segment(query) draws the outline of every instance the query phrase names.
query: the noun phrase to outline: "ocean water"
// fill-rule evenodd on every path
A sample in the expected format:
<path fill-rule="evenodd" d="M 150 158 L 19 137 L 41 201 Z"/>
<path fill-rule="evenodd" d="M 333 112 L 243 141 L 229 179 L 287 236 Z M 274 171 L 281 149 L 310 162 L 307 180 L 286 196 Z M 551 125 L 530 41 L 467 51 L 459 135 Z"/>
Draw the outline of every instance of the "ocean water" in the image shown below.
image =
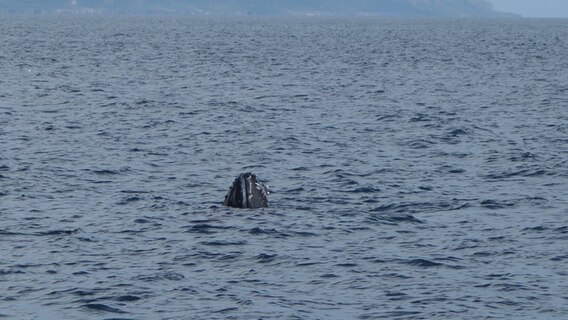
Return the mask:
<path fill-rule="evenodd" d="M 290 18 L 179 18 L 0 16 L 0 319 L 565 319 L 568 311 L 568 20 L 466 20 Z M 254 210 L 226 208 L 221 203 L 234 177 L 249 170 L 271 187 L 270 208 Z"/>

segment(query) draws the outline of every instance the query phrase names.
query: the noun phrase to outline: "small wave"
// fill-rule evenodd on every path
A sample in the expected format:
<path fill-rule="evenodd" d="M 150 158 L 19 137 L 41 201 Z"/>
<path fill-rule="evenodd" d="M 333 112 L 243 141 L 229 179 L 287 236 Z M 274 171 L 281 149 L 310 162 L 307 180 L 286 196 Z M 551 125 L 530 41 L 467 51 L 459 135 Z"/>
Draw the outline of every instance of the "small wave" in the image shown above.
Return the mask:
<path fill-rule="evenodd" d="M 118 175 L 126 173 L 131 171 L 131 169 L 126 167 L 119 169 L 85 169 L 85 171 L 92 173 L 92 174 L 105 176 L 114 175 Z"/>
<path fill-rule="evenodd" d="M 308 237 L 319 236 L 315 233 L 308 232 L 296 231 L 298 232 L 294 231 L 296 232 L 291 232 L 295 235 L 303 237 Z"/>
<path fill-rule="evenodd" d="M 409 119 L 409 122 L 425 122 L 438 121 L 439 119 L 439 118 L 431 116 L 431 115 L 424 113 L 417 113 L 415 116 Z"/>
<path fill-rule="evenodd" d="M 485 179 L 492 180 L 499 180 L 511 178 L 516 177 L 531 177 L 546 176 L 555 175 L 547 170 L 541 169 L 534 169 L 525 169 L 513 171 L 508 171 L 496 173 L 491 173 L 484 176 Z"/>
<path fill-rule="evenodd" d="M 329 274 L 324 274 L 319 277 L 321 278 L 338 278 L 339 276 L 335 274 L 327 273 Z"/>
<path fill-rule="evenodd" d="M 381 121 L 390 122 L 399 121 L 400 115 L 398 114 L 389 114 L 385 115 L 377 116 L 376 121 Z"/>
<path fill-rule="evenodd" d="M 81 307 L 94 311 L 100 311 L 112 313 L 124 314 L 128 312 L 126 312 L 117 308 L 108 306 L 109 305 L 92 303 L 90 304 L 86 304 Z"/>
<path fill-rule="evenodd" d="M 234 307 L 230 307 L 222 309 L 214 311 L 212 312 L 214 313 L 227 313 L 235 311 L 236 311 L 240 308 Z"/>
<path fill-rule="evenodd" d="M 449 211 L 453 211 L 460 210 L 471 206 L 467 203 L 463 203 L 457 200 L 451 200 L 453 201 L 441 202 L 411 202 L 393 203 L 380 206 L 372 210 L 373 212 L 388 213 L 409 213 L 428 212 Z"/>
<path fill-rule="evenodd" d="M 492 287 L 498 291 L 510 292 L 515 291 L 526 290 L 530 290 L 532 289 L 524 285 L 519 284 L 507 283 L 496 283 L 498 284 L 493 284 Z M 510 302 L 506 304 L 513 305 L 517 305 L 520 303 L 516 302 L 511 302 L 513 301 Z"/>
<path fill-rule="evenodd" d="M 182 274 L 174 272 L 161 272 L 163 273 L 159 273 L 148 275 L 141 275 L 134 277 L 134 279 L 146 282 L 149 282 L 165 280 L 179 281 L 185 279 L 185 276 Z"/>
<path fill-rule="evenodd" d="M 252 98 L 255 100 L 259 100 L 271 98 L 277 98 L 280 96 L 276 95 L 262 95 L 260 96 L 256 96 Z"/>
<path fill-rule="evenodd" d="M 140 300 L 141 298 L 137 296 L 129 295 L 123 295 L 125 296 L 120 296 L 113 298 L 113 300 L 121 302 L 131 302 Z"/>
<path fill-rule="evenodd" d="M 201 243 L 202 245 L 213 246 L 237 246 L 245 245 L 249 244 L 245 241 L 229 241 L 221 240 L 217 240 L 215 241 L 202 241 Z"/>
<path fill-rule="evenodd" d="M 151 105 L 155 103 L 154 101 L 145 99 L 141 99 L 143 100 L 139 100 L 135 102 L 136 105 L 143 106 Z"/>
<path fill-rule="evenodd" d="M 516 201 L 508 200 L 495 200 L 487 199 L 489 200 L 485 200 L 481 201 L 480 205 L 485 208 L 494 210 L 498 209 L 502 209 L 514 207 L 517 204 Z"/>
<path fill-rule="evenodd" d="M 455 174 L 461 174 L 466 172 L 466 170 L 462 168 L 457 168 L 453 166 L 445 165 L 436 169 L 436 172 L 446 173 Z"/>
<path fill-rule="evenodd" d="M 4 230 L 0 230 L 0 236 L 13 236 L 26 235 L 23 233 L 13 232 Z"/>
<path fill-rule="evenodd" d="M 467 128 L 454 128 L 440 135 L 431 135 L 430 137 L 436 140 L 442 141 L 442 142 L 450 144 L 456 144 L 460 142 L 464 136 L 470 135 L 472 131 Z"/>
<path fill-rule="evenodd" d="M 508 160 L 514 162 L 523 162 L 529 160 L 533 160 L 537 158 L 538 157 L 534 154 L 530 152 L 519 152 L 519 153 L 509 156 Z"/>
<path fill-rule="evenodd" d="M 137 195 L 132 195 L 134 196 L 130 196 L 123 199 L 116 204 L 121 205 L 125 205 L 133 202 L 137 202 L 143 200 L 143 198 L 142 197 Z"/>
<path fill-rule="evenodd" d="M 291 193 L 296 194 L 301 193 L 305 191 L 305 189 L 301 187 L 298 188 L 290 189 L 282 191 L 284 193 Z M 275 193 L 273 192 L 272 191 L 271 189 L 271 192 L 272 193 Z"/>
<path fill-rule="evenodd" d="M 455 128 L 448 132 L 447 135 L 454 137 L 459 136 L 470 134 L 469 130 L 461 128 Z"/>
<path fill-rule="evenodd" d="M 387 172 L 387 170 L 377 170 L 361 173 L 356 172 L 352 172 L 341 169 L 338 169 L 334 170 L 330 170 L 323 173 L 323 174 L 328 175 L 328 174 L 336 176 L 340 178 L 349 177 L 360 177 L 362 178 L 372 176 L 378 174 Z M 321 166 L 319 167 L 323 167 L 325 166 Z"/>
<path fill-rule="evenodd" d="M 382 190 L 378 188 L 368 187 L 360 187 L 346 192 L 353 193 L 377 193 L 382 191 Z"/>
<path fill-rule="evenodd" d="M 547 227 L 543 226 L 538 226 L 536 227 L 531 227 L 523 228 L 522 231 L 540 232 L 545 231 L 551 230 Z"/>
<path fill-rule="evenodd" d="M 420 224 L 424 223 L 422 220 L 418 219 L 411 215 L 374 215 L 369 218 L 371 221 L 384 223 L 389 224 L 409 223 Z"/>
<path fill-rule="evenodd" d="M 263 229 L 256 227 L 249 230 L 249 234 L 256 235 L 270 235 L 278 238 L 282 238 L 289 237 L 290 235 L 279 231 L 275 229 Z"/>
<path fill-rule="evenodd" d="M 415 259 L 407 261 L 404 263 L 413 266 L 415 266 L 427 268 L 434 267 L 441 267 L 445 266 L 444 264 L 435 262 L 429 260 L 423 259 Z"/>
<path fill-rule="evenodd" d="M 220 230 L 224 230 L 231 229 L 231 227 L 225 226 L 219 226 L 208 224 L 198 224 L 190 227 L 185 231 L 188 233 L 212 234 L 216 233 Z"/>
<path fill-rule="evenodd" d="M 389 312 L 385 312 L 375 315 L 371 315 L 368 317 L 361 317 L 364 319 L 387 319 L 385 318 L 392 319 L 408 319 L 415 318 L 419 319 L 422 317 L 417 317 L 422 314 L 422 312 L 416 311 L 387 311 Z"/>
<path fill-rule="evenodd" d="M 262 253 L 264 254 L 260 254 L 254 258 L 260 262 L 258 263 L 269 263 L 274 261 L 278 256 L 277 254 L 269 255 L 271 254 L 266 254 Z"/>
<path fill-rule="evenodd" d="M 106 169 L 102 169 L 100 170 L 91 170 L 92 173 L 100 175 L 113 175 L 118 174 L 121 172 L 114 170 Z"/>
<path fill-rule="evenodd" d="M 356 267 L 359 265 L 355 263 L 340 263 L 342 264 L 337 264 L 334 266 L 341 267 Z"/>
<path fill-rule="evenodd" d="M 9 270 L 4 269 L 0 269 L 0 275 L 4 275 L 19 274 L 25 274 L 25 272 L 20 270 L 16 270 L 8 269 Z"/>
<path fill-rule="evenodd" d="M 566 234 L 568 233 L 568 226 L 563 226 L 565 227 L 561 227 L 554 229 L 554 231 L 559 233 Z"/>
<path fill-rule="evenodd" d="M 426 149 L 431 147 L 436 144 L 436 142 L 431 140 L 421 139 L 417 139 L 419 140 L 415 140 L 407 142 L 402 144 L 404 146 L 406 146 L 412 149 Z"/>
<path fill-rule="evenodd" d="M 389 300 L 393 301 L 397 301 L 404 300 L 408 299 L 408 295 L 404 293 L 400 292 L 386 292 L 385 296 L 389 298 Z"/>
<path fill-rule="evenodd" d="M 37 232 L 32 235 L 39 236 L 61 236 L 61 235 L 65 236 L 74 234 L 80 231 L 80 229 L 76 229 L 72 230 L 53 230 L 42 232 Z"/>
<path fill-rule="evenodd" d="M 527 227 L 522 229 L 521 231 L 526 232 L 535 232 L 533 233 L 547 232 L 558 233 L 564 235 L 564 234 L 568 234 L 568 226 L 561 227 L 555 228 L 554 229 L 549 227 L 543 226 L 538 226 L 534 227 Z"/>
<path fill-rule="evenodd" d="M 557 256 L 550 259 L 552 261 L 556 261 L 556 262 L 568 260 L 568 255 L 560 255 L 562 256 Z"/>
<path fill-rule="evenodd" d="M 148 191 L 138 190 L 121 190 L 120 193 L 132 194 L 136 194 L 140 193 L 144 194 L 145 193 L 149 193 Z"/>
<path fill-rule="evenodd" d="M 109 180 L 93 180 L 87 179 L 86 181 L 90 183 L 97 184 L 106 184 L 113 183 L 113 181 Z"/>
<path fill-rule="evenodd" d="M 514 276 L 510 273 L 505 273 L 501 274 L 490 274 L 485 276 L 484 278 L 488 280 L 509 280 Z"/>
<path fill-rule="evenodd" d="M 321 262 L 299 262 L 295 263 L 295 266 L 302 267 L 315 265 L 319 265 L 323 263 Z"/>

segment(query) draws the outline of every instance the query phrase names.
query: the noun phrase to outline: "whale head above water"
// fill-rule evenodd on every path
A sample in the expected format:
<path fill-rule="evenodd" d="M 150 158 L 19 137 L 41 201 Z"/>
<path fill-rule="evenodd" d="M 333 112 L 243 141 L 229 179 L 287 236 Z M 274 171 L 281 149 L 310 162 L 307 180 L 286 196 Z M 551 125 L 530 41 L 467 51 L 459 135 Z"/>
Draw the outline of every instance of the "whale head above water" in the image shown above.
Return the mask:
<path fill-rule="evenodd" d="M 267 186 L 257 180 L 256 175 L 249 172 L 245 173 L 241 173 L 234 181 L 228 191 L 223 203 L 225 206 L 239 208 L 260 208 L 269 206 L 267 197 L 269 192 Z"/>

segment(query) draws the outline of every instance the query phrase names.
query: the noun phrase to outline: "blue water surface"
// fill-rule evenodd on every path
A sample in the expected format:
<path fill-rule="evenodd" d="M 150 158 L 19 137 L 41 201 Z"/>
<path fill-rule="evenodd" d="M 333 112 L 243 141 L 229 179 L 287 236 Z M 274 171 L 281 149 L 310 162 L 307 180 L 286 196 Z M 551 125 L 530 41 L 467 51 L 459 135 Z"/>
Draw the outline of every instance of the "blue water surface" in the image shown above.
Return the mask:
<path fill-rule="evenodd" d="M 479 20 L 356 18 L 297 18 L 0 16 L 0 319 L 564 319 L 568 313 L 568 27 L 568 20 Z M 224 208 L 221 202 L 235 175 L 250 170 L 271 187 L 270 208 L 255 210 Z"/>

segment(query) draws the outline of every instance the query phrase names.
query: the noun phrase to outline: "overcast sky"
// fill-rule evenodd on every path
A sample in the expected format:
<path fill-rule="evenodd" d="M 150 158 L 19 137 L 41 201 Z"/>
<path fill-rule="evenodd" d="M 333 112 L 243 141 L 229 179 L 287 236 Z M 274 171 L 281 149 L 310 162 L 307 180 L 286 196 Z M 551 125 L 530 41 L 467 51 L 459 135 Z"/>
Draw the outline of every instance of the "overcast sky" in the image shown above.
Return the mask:
<path fill-rule="evenodd" d="M 503 11 L 517 13 L 525 17 L 568 17 L 568 0 L 489 0 L 494 6 L 497 11 Z"/>

